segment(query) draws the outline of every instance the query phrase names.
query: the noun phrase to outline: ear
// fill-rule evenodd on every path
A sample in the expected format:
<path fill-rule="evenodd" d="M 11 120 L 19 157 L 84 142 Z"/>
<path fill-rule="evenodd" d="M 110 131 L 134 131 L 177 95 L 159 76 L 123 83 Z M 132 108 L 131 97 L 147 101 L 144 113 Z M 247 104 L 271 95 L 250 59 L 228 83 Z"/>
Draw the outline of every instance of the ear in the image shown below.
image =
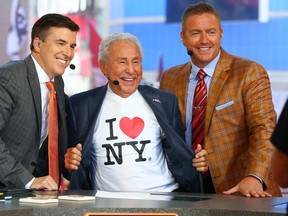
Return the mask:
<path fill-rule="evenodd" d="M 33 40 L 33 46 L 35 51 L 38 52 L 39 52 L 41 45 L 41 41 L 39 37 L 35 37 Z"/>
<path fill-rule="evenodd" d="M 181 41 L 184 46 L 186 46 L 185 43 L 185 36 L 184 38 L 183 32 L 180 32 Z"/>
<path fill-rule="evenodd" d="M 224 34 L 223 28 L 220 29 L 221 40 L 223 38 L 223 34 Z"/>
<path fill-rule="evenodd" d="M 106 76 L 106 72 L 105 71 L 106 67 L 105 63 L 101 60 L 99 62 L 99 66 L 101 70 L 104 75 L 105 76 Z"/>

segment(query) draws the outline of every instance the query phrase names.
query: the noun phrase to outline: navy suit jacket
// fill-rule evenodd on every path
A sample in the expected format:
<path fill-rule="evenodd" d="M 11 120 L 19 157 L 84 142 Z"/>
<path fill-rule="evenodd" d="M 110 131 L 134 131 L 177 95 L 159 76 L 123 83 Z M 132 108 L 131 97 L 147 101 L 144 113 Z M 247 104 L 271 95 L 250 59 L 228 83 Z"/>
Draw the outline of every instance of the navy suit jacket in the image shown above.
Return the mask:
<path fill-rule="evenodd" d="M 184 133 L 181 123 L 180 114 L 177 100 L 175 96 L 167 92 L 147 86 L 142 86 L 140 85 L 138 89 L 140 93 L 153 111 L 165 135 L 165 137 L 162 141 L 164 152 L 167 160 L 168 168 L 178 183 L 180 188 L 185 191 L 198 193 L 203 191 L 202 188 L 202 181 L 201 176 L 192 165 L 192 159 L 194 158 L 195 154 L 187 144 L 183 141 Z M 105 96 L 107 91 L 107 85 L 71 96 L 67 104 L 67 121 L 69 146 L 73 147 L 78 143 L 82 143 L 82 160 L 78 170 L 72 172 L 69 189 L 96 189 L 91 180 L 95 177 L 92 175 L 91 156 L 92 138 L 94 131 L 94 127 Z"/>

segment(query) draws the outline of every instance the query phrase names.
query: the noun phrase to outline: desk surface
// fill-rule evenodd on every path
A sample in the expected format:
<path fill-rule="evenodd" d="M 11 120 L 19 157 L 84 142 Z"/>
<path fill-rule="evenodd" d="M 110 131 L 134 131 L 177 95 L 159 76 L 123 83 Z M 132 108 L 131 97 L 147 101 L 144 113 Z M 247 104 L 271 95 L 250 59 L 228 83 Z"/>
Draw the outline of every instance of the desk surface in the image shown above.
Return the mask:
<path fill-rule="evenodd" d="M 0 216 L 9 214 L 10 216 L 17 215 L 83 215 L 87 212 L 138 212 L 147 213 L 151 212 L 156 213 L 156 212 L 175 213 L 180 216 L 201 215 L 212 216 L 222 215 L 245 215 L 249 216 L 282 215 L 286 215 L 286 210 L 285 206 L 279 207 L 283 204 L 288 203 L 288 197 L 278 198 L 279 197 L 267 198 L 249 198 L 237 196 L 227 196 L 215 194 L 212 195 L 208 194 L 172 193 L 158 193 L 155 199 L 151 200 L 114 198 L 110 198 L 96 197 L 96 199 L 92 201 L 69 201 L 61 200 L 57 203 L 47 204 L 37 204 L 19 203 L 19 197 L 13 197 L 11 201 L 0 202 Z M 59 192 L 55 191 L 49 192 L 41 191 L 33 192 L 33 196 L 45 196 L 56 197 L 59 195 L 95 195 L 97 191 L 65 191 Z"/>

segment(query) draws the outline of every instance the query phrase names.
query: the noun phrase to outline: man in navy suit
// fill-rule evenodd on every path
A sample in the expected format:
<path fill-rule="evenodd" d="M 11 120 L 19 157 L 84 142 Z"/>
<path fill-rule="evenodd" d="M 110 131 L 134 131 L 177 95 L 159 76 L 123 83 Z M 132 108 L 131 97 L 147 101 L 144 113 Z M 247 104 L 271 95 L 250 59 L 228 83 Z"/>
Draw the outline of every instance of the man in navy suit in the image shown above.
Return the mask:
<path fill-rule="evenodd" d="M 109 81 L 110 84 L 72 96 L 67 105 L 69 148 L 65 155 L 65 165 L 68 170 L 73 170 L 70 181 L 69 189 L 88 189 L 110 191 L 153 191 L 168 192 L 175 191 L 202 192 L 200 172 L 205 172 L 208 168 L 207 152 L 199 145 L 195 153 L 184 143 L 184 134 L 181 123 L 177 99 L 174 95 L 148 86 L 139 85 L 142 78 L 142 49 L 137 37 L 127 33 L 110 35 L 101 42 L 99 49 L 99 62 L 101 70 Z"/>
<path fill-rule="evenodd" d="M 17 61 L 12 61 L 0 67 L 0 171 L 0 188 L 30 188 L 52 190 L 58 189 L 60 183 L 55 179 L 60 179 L 62 171 L 64 170 L 64 156 L 67 146 L 67 132 L 65 116 L 65 103 L 64 84 L 61 75 L 62 75 L 74 56 L 74 50 L 76 46 L 76 35 L 79 30 L 79 26 L 68 17 L 58 14 L 46 14 L 36 21 L 32 28 L 31 37 L 31 54 L 23 60 Z M 53 81 L 55 84 L 55 90 L 58 107 L 58 147 L 59 169 L 56 169 L 54 181 L 48 170 L 48 119 L 49 91 L 45 83 Z"/>

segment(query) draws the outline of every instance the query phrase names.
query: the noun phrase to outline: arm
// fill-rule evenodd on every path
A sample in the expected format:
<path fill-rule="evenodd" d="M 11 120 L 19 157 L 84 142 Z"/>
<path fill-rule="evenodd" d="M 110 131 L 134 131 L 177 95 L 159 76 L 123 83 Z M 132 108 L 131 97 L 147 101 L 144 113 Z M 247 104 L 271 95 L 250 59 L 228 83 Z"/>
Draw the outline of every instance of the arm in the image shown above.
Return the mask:
<path fill-rule="evenodd" d="M 269 180 L 269 174 L 271 158 L 271 154 L 273 149 L 270 142 L 270 137 L 275 126 L 276 118 L 271 93 L 270 83 L 268 75 L 262 66 L 255 63 L 248 62 L 244 78 L 244 86 L 242 90 L 242 97 L 245 114 L 245 119 L 247 130 L 247 134 L 249 135 L 248 158 L 249 163 L 246 169 L 246 174 L 240 182 L 234 187 L 229 190 L 224 192 L 224 194 L 231 194 L 239 191 L 243 196 L 263 197 L 272 196 L 264 190 L 261 183 L 255 176 L 259 177 L 266 185 Z M 241 68 L 245 68 L 243 64 Z"/>
<path fill-rule="evenodd" d="M 67 122 L 68 138 L 68 147 L 64 156 L 64 160 L 65 168 L 69 171 L 71 171 L 78 170 L 82 157 L 82 146 L 79 142 L 76 124 L 76 122 L 72 106 L 70 99 L 67 97 L 65 98 L 66 110 L 66 114 L 67 114 L 66 118 Z"/>
<path fill-rule="evenodd" d="M 15 188 L 24 188 L 27 183 L 33 179 L 33 175 L 18 161 L 15 159 L 15 155 L 19 154 L 23 154 L 23 152 L 10 152 L 17 150 L 15 148 L 19 149 L 16 143 L 12 143 L 8 145 L 5 140 L 14 140 L 9 138 L 10 137 L 16 138 L 14 135 L 16 130 L 20 130 L 22 126 L 18 127 L 13 125 L 15 131 L 8 130 L 7 125 L 13 121 L 16 123 L 17 119 L 13 115 L 18 102 L 19 104 L 21 94 L 19 94 L 18 89 L 20 89 L 17 80 L 20 78 L 13 75 L 21 71 L 11 71 L 6 68 L 1 68 L 0 71 L 0 127 L 1 134 L 0 139 L 0 168 L 1 172 L 0 175 L 0 182 L 10 187 Z"/>

